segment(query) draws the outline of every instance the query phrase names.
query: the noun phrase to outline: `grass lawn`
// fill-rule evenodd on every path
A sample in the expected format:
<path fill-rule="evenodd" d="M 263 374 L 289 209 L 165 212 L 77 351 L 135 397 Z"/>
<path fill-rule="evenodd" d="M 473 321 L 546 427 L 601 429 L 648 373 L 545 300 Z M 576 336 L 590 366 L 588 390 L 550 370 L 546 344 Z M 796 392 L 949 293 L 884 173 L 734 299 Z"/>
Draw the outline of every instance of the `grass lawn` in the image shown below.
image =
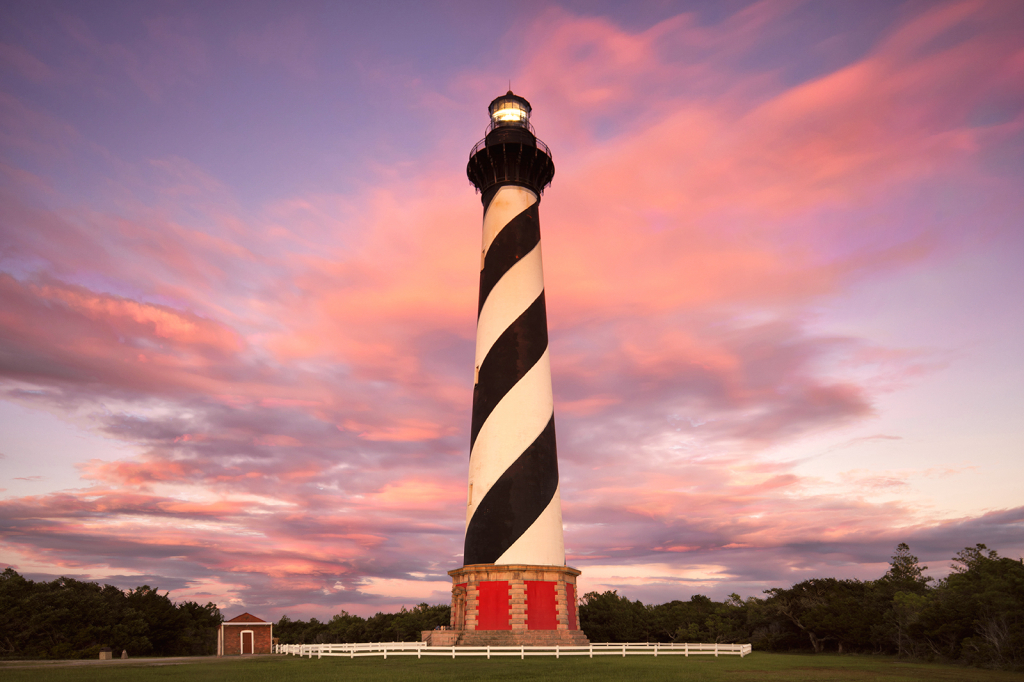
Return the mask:
<path fill-rule="evenodd" d="M 151 682 L 204 682 L 209 681 L 270 682 L 385 681 L 404 680 L 453 682 L 479 680 L 582 682 L 625 682 L 653 680 L 677 680 L 698 682 L 831 681 L 928 682 L 1005 682 L 1022 680 L 1021 674 L 924 663 L 907 663 L 887 657 L 861 656 L 771 654 L 758 652 L 745 657 L 689 657 L 675 656 L 645 657 L 555 658 L 451 659 L 421 659 L 411 657 L 346 659 L 337 658 L 307 659 L 292 657 L 262 657 L 145 667 L 145 659 L 74 667 L 59 667 L 42 662 L 29 668 L 12 668 L 13 662 L 0 663 L 0 678 L 6 682 Z"/>

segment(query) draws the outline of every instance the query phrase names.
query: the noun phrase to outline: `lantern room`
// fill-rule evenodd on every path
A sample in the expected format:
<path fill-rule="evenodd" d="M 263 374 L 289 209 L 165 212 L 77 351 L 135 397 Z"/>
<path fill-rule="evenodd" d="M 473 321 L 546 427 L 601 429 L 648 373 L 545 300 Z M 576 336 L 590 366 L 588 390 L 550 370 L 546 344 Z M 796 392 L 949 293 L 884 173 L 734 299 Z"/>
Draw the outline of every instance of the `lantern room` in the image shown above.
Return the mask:
<path fill-rule="evenodd" d="M 489 106 L 492 129 L 499 127 L 515 127 L 530 128 L 529 118 L 532 109 L 530 104 L 526 99 L 516 95 L 510 89 L 504 96 L 494 99 Z"/>

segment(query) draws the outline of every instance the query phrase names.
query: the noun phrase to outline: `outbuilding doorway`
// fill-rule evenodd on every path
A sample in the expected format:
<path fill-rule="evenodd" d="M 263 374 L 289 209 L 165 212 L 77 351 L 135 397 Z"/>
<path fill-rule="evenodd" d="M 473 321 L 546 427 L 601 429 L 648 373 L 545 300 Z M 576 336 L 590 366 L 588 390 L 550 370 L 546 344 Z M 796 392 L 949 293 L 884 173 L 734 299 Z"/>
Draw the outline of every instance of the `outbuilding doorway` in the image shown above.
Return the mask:
<path fill-rule="evenodd" d="M 241 655 L 253 654 L 254 650 L 254 631 L 249 630 L 241 632 Z"/>

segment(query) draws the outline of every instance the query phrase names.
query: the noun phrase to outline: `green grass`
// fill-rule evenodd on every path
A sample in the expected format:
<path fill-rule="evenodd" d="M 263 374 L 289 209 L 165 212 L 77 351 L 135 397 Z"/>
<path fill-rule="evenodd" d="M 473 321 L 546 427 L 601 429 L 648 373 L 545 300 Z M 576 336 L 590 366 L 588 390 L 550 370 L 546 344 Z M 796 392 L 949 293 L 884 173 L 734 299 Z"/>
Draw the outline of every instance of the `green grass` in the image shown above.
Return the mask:
<path fill-rule="evenodd" d="M 753 653 L 746 657 L 689 657 L 673 656 L 647 657 L 553 658 L 453 659 L 378 658 L 346 659 L 304 659 L 293 657 L 257 657 L 142 668 L 145 659 L 132 660 L 130 667 L 124 664 L 59 667 L 44 663 L 23 669 L 12 668 L 14 662 L 0 663 L 0 678 L 5 682 L 203 682 L 210 681 L 269 682 L 386 681 L 405 680 L 454 682 L 484 680 L 577 682 L 671 680 L 698 682 L 817 682 L 822 681 L 851 682 L 997 682 L 1021 681 L 1021 674 L 933 664 L 902 662 L 889 657 Z"/>

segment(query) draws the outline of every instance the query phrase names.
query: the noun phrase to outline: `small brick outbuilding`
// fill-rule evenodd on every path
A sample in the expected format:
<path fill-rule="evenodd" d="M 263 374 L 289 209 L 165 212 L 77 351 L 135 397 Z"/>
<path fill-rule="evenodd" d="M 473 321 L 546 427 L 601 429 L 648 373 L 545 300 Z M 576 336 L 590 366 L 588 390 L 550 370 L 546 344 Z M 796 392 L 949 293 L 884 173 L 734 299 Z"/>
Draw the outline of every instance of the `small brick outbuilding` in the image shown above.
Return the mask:
<path fill-rule="evenodd" d="M 273 637 L 272 632 L 273 624 L 246 612 L 221 624 L 218 639 L 218 656 L 260 654 L 270 654 Z"/>

